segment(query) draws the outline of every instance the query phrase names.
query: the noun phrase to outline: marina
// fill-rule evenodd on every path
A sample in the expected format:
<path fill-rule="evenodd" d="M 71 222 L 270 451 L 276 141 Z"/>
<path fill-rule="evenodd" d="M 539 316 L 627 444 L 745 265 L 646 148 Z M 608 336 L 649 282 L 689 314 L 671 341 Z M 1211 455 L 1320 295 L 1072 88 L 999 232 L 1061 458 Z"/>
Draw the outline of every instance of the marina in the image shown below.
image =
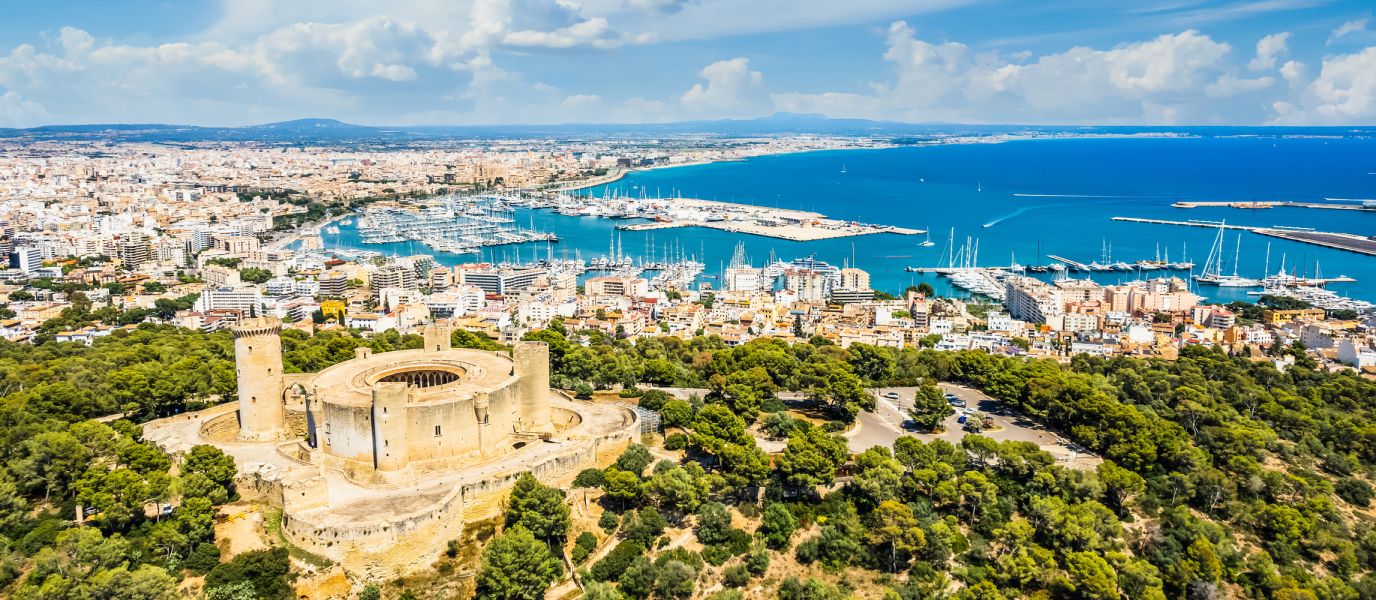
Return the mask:
<path fill-rule="evenodd" d="M 1342 250 L 1376 256 L 1376 239 L 1351 234 L 1315 231 L 1304 228 L 1277 226 L 1271 228 L 1247 226 L 1227 225 L 1222 222 L 1200 221 L 1178 221 L 1124 217 L 1111 217 L 1116 221 L 1241 230 L 1263 235 Z"/>

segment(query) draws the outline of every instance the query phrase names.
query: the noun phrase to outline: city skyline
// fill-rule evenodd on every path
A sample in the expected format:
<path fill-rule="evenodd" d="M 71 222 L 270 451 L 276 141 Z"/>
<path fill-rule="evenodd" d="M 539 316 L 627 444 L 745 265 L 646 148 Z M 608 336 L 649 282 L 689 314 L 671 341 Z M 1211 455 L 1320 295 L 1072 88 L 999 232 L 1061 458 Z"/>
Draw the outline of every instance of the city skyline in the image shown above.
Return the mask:
<path fill-rule="evenodd" d="M 360 2 L 258 2 L 192 4 L 131 1 L 77 7 L 26 6 L 0 27 L 0 127 L 95 123 L 169 123 L 232 127 L 311 117 L 380 126 L 585 123 L 643 123 L 761 117 L 778 111 L 892 121 L 1064 125 L 1359 125 L 1376 123 L 1376 34 L 1369 27 L 1371 8 L 1362 3 L 1291 0 L 1133 4 L 978 2 L 951 0 L 871 3 L 858 7 L 809 2 L 732 4 L 713 0 L 593 0 L 478 0 L 457 5 L 399 1 L 382 10 Z"/>

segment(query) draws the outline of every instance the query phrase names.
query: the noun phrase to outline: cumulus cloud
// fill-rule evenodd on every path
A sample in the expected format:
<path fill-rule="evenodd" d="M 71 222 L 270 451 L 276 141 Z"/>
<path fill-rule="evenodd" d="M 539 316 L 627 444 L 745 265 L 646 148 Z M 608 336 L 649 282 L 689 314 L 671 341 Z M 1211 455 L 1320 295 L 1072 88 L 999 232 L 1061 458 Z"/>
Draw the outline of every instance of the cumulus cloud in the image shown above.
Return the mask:
<path fill-rule="evenodd" d="M 1271 69 L 1275 65 L 1277 55 L 1287 51 L 1287 40 L 1292 35 L 1288 32 L 1269 35 L 1261 39 L 1257 44 L 1256 51 L 1257 57 L 1248 63 L 1248 68 L 1253 71 Z"/>
<path fill-rule="evenodd" d="M 1294 60 L 1285 63 L 1279 70 L 1281 74 L 1290 84 L 1290 88 L 1298 88 L 1303 86 L 1303 81 L 1305 78 L 1305 64 Z"/>
<path fill-rule="evenodd" d="M 34 126 L 44 123 L 48 116 L 46 109 L 40 104 L 27 99 L 22 95 L 13 91 L 6 91 L 0 98 L 0 126 L 21 128 Z"/>
<path fill-rule="evenodd" d="M 894 63 L 894 78 L 871 84 L 874 96 L 851 94 L 774 94 L 776 107 L 797 112 L 820 112 L 833 116 L 854 114 L 898 116 L 907 120 L 974 119 L 983 121 L 1125 119 L 1168 120 L 1188 116 L 1188 112 L 1174 105 L 1183 99 L 1202 97 L 1211 83 L 1221 92 L 1262 85 L 1261 81 L 1229 79 L 1219 83 L 1230 46 L 1192 30 L 1118 46 L 1106 51 L 1080 46 L 1021 64 L 1021 57 L 993 53 L 975 54 L 960 42 L 931 43 L 915 38 L 915 30 L 902 21 L 889 27 L 885 59 Z"/>
<path fill-rule="evenodd" d="M 1248 92 L 1269 88 L 1276 81 L 1271 77 L 1263 77 L 1256 79 L 1239 79 L 1229 74 L 1225 74 L 1212 83 L 1208 84 L 1205 89 L 1207 96 L 1211 98 L 1225 98 Z"/>
<path fill-rule="evenodd" d="M 749 59 L 742 57 L 713 63 L 701 70 L 697 75 L 708 80 L 708 85 L 696 84 L 679 98 L 682 106 L 691 111 L 702 111 L 713 110 L 723 112 L 730 112 L 753 103 L 764 95 L 762 72 L 749 70 Z"/>
<path fill-rule="evenodd" d="M 1333 31 L 1331 35 L 1328 39 L 1327 44 L 1333 43 L 1336 39 L 1348 34 L 1359 31 L 1364 31 L 1370 18 L 1363 18 L 1358 20 L 1348 21 Z"/>

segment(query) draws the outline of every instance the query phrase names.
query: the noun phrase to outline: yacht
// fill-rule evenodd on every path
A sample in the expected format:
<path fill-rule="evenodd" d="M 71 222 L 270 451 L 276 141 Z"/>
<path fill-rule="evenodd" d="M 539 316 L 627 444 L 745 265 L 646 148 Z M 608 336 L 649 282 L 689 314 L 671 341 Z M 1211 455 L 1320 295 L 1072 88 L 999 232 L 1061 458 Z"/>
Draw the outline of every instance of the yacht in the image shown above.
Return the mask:
<path fill-rule="evenodd" d="M 1195 276 L 1195 280 L 1201 284 L 1223 287 L 1256 287 L 1262 285 L 1262 282 L 1237 275 L 1237 263 L 1240 256 L 1240 235 L 1239 233 L 1235 252 L 1234 269 L 1231 275 L 1223 274 L 1222 269 L 1224 223 L 1220 222 L 1219 231 L 1208 258 L 1205 264 L 1205 270 L 1201 275 Z"/>

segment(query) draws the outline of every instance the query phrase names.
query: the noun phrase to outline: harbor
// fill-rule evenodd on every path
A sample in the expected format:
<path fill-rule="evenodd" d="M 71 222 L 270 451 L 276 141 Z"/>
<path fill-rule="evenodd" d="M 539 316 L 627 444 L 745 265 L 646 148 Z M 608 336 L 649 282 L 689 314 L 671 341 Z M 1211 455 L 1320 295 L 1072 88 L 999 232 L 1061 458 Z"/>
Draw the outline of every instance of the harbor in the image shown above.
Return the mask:
<path fill-rule="evenodd" d="M 1200 221 L 1178 221 L 1124 217 L 1111 217 L 1115 221 L 1212 228 L 1218 228 L 1247 231 L 1258 234 L 1357 253 L 1376 256 L 1376 239 L 1351 234 L 1315 231 L 1309 229 L 1279 226 L 1269 228 L 1248 226 L 1228 225 L 1222 222 Z"/>

